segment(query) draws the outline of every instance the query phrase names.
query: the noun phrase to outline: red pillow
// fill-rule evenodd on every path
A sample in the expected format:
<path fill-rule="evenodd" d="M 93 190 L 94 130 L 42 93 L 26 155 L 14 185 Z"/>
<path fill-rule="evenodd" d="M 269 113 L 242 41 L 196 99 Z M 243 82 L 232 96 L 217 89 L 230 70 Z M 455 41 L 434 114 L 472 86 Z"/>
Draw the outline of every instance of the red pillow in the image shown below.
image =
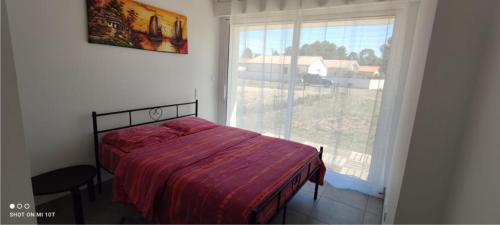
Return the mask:
<path fill-rule="evenodd" d="M 162 126 L 165 126 L 174 129 L 183 133 L 183 135 L 187 135 L 199 132 L 204 130 L 211 129 L 218 126 L 218 125 L 207 120 L 195 117 L 183 117 L 185 118 L 181 118 L 170 121 L 166 123 L 162 124 Z"/>
<path fill-rule="evenodd" d="M 180 132 L 169 128 L 161 126 L 146 125 L 144 126 L 134 127 L 115 131 L 108 133 L 102 137 L 102 142 L 108 144 L 112 145 L 116 147 L 125 152 L 130 152 L 138 148 L 152 144 L 160 143 L 181 136 Z"/>

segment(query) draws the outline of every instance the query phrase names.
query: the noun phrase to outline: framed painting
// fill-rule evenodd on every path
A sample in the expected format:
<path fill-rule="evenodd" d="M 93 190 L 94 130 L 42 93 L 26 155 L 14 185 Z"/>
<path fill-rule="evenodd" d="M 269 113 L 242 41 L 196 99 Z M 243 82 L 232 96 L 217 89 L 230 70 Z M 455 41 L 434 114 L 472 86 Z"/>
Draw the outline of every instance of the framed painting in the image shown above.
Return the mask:
<path fill-rule="evenodd" d="M 187 54 L 188 49 L 187 17 L 182 15 L 132 0 L 87 0 L 88 32 L 88 41 L 91 43 L 103 44 L 117 46 L 164 52 Z"/>

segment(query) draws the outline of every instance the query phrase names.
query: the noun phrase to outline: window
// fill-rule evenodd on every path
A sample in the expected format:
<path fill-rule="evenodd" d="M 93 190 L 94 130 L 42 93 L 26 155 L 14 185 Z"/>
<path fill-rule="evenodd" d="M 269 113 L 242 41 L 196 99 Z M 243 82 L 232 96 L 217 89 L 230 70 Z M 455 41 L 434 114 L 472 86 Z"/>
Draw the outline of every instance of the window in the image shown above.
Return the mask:
<path fill-rule="evenodd" d="M 327 177 L 342 186 L 346 186 L 373 195 L 378 195 L 383 189 L 384 170 L 385 160 L 394 121 L 392 117 L 398 109 L 396 103 L 402 90 L 401 85 L 404 75 L 396 72 L 402 62 L 401 57 L 391 57 L 394 53 L 401 54 L 401 37 L 398 37 L 398 14 L 390 6 L 387 10 L 367 11 L 357 12 L 355 8 L 348 13 L 306 13 L 293 16 L 274 17 L 267 20 L 260 17 L 239 19 L 233 18 L 231 29 L 230 62 L 228 81 L 227 124 L 229 125 L 259 132 L 265 135 L 293 140 L 317 147 L 323 146 L 325 150 L 323 158 L 328 169 Z M 246 67 L 245 72 L 236 68 Z"/>

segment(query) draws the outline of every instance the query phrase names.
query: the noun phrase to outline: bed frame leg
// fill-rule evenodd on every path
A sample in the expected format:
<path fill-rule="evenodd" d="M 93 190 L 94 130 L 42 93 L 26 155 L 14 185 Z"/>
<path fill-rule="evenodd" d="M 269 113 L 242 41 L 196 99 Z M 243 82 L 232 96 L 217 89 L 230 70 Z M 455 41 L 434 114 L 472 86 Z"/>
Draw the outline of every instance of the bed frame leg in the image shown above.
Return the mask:
<path fill-rule="evenodd" d="M 99 165 L 97 165 L 97 177 L 98 193 L 101 194 L 102 194 L 102 182 L 101 173 L 101 169 Z"/>
<path fill-rule="evenodd" d="M 314 195 L 314 200 L 318 200 L 317 199 L 319 184 L 320 176 L 321 171 L 320 168 L 318 168 L 316 174 L 316 179 Z M 321 145 L 319 155 L 320 160 L 322 160 L 323 151 L 323 147 Z"/>
<path fill-rule="evenodd" d="M 286 224 L 286 220 L 287 210 L 287 205 L 285 205 L 283 209 L 283 213 L 282 224 Z"/>
<path fill-rule="evenodd" d="M 317 181 L 315 184 L 314 199 L 315 200 L 317 200 L 318 192 L 319 185 Z M 320 176 L 319 174 L 320 170 L 318 170 L 317 175 L 316 179 L 317 178 L 318 180 Z"/>
<path fill-rule="evenodd" d="M 254 209 L 251 211 L 251 219 L 250 224 L 257 224 L 257 211 L 258 210 Z"/>
<path fill-rule="evenodd" d="M 99 160 L 99 150 L 98 152 L 99 146 L 98 144 L 99 140 L 98 133 L 97 118 L 97 114 L 94 110 L 92 113 L 93 129 L 94 152 L 95 156 L 96 167 L 97 177 L 98 193 L 101 194 L 102 194 L 102 187 L 101 170 L 101 166 Z"/>

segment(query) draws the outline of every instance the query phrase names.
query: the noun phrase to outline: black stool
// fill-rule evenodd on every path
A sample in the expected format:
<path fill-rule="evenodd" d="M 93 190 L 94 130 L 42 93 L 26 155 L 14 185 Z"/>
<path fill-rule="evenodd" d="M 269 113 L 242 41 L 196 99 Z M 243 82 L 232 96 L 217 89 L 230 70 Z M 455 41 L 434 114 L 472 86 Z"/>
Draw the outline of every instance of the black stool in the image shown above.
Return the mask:
<path fill-rule="evenodd" d="M 68 167 L 52 171 L 33 177 L 32 178 L 32 182 L 34 195 L 45 195 L 58 193 L 68 191 L 72 194 L 75 219 L 76 224 L 83 224 L 84 221 L 81 196 L 79 188 L 83 185 L 87 184 L 88 188 L 90 202 L 95 200 L 94 185 L 93 179 L 96 174 L 96 170 L 95 167 L 87 165 L 76 166 Z"/>

